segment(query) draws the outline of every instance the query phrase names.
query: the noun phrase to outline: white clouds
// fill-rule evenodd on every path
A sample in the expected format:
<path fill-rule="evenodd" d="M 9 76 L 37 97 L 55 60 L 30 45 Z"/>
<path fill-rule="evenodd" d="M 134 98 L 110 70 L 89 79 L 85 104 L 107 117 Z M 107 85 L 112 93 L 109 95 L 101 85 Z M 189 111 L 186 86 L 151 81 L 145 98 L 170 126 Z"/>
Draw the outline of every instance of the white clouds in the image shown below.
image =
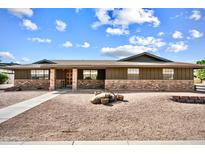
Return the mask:
<path fill-rule="evenodd" d="M 164 32 L 160 32 L 156 35 L 161 36 L 165 35 L 164 34 Z"/>
<path fill-rule="evenodd" d="M 152 51 L 152 52 L 156 51 L 161 47 L 167 44 L 161 40 L 163 39 L 156 38 L 149 36 L 151 37 L 145 37 L 133 36 L 129 38 L 129 45 L 123 45 L 115 47 L 105 47 L 101 49 L 101 52 L 109 56 L 118 57 L 123 57 L 132 55 L 137 54 L 144 52 Z"/>
<path fill-rule="evenodd" d="M 27 40 L 34 42 L 43 43 L 51 43 L 51 39 L 45 38 L 33 37 L 35 38 L 28 38 Z"/>
<path fill-rule="evenodd" d="M 29 30 L 33 31 L 38 30 L 38 26 L 30 20 L 26 19 L 24 19 L 23 22 L 23 26 L 28 30 Z"/>
<path fill-rule="evenodd" d="M 114 48 L 109 47 L 105 47 L 101 49 L 101 52 L 106 55 L 116 57 L 121 57 L 119 58 L 132 55 L 141 53 L 143 52 L 152 51 L 153 49 L 149 47 L 134 45 L 122 45 L 124 46 L 112 47 Z"/>
<path fill-rule="evenodd" d="M 15 60 L 15 58 L 10 52 L 6 51 L 0 51 L 0 57 L 11 60 Z"/>
<path fill-rule="evenodd" d="M 175 31 L 172 36 L 174 39 L 182 39 L 183 38 L 183 34 L 179 31 Z"/>
<path fill-rule="evenodd" d="M 72 47 L 73 45 L 70 41 L 66 41 L 66 42 L 62 44 L 63 47 L 68 48 Z"/>
<path fill-rule="evenodd" d="M 150 23 L 155 27 L 159 26 L 160 22 L 158 18 L 154 16 L 154 12 L 153 10 L 143 9 L 136 9 L 130 8 L 132 9 L 127 9 L 117 10 L 115 11 L 116 19 L 114 20 L 114 24 L 121 25 L 127 25 L 136 23 L 137 24 Z"/>
<path fill-rule="evenodd" d="M 111 24 L 110 19 L 111 19 L 109 15 L 108 16 L 108 11 L 114 10 L 112 9 L 96 9 L 96 14 L 95 14 L 99 21 L 93 23 L 92 26 L 94 28 L 96 28 L 102 25 L 109 24 Z"/>
<path fill-rule="evenodd" d="M 29 59 L 30 58 L 24 57 L 20 59 L 23 61 L 26 62 L 32 61 Z"/>
<path fill-rule="evenodd" d="M 83 45 L 80 46 L 84 48 L 89 48 L 90 46 L 91 45 L 87 42 L 84 42 Z"/>
<path fill-rule="evenodd" d="M 82 8 L 76 8 L 75 11 L 77 13 L 79 13 Z"/>
<path fill-rule="evenodd" d="M 147 37 L 143 37 L 133 36 L 129 38 L 129 42 L 132 44 L 136 44 L 140 45 L 147 46 L 154 48 L 159 48 L 167 44 L 161 40 L 163 39 L 159 38 L 155 38 L 151 36 Z"/>
<path fill-rule="evenodd" d="M 155 16 L 154 15 L 154 11 L 149 9 L 141 9 L 125 8 L 123 9 L 97 9 L 96 11 L 96 15 L 99 21 L 93 23 L 92 27 L 95 28 L 96 28 L 102 25 L 103 25 L 122 26 L 127 27 L 131 24 L 138 24 L 149 23 L 153 25 L 155 27 L 159 26 L 160 22 L 158 18 Z"/>
<path fill-rule="evenodd" d="M 167 49 L 168 51 L 175 52 L 183 51 L 188 49 L 188 45 L 181 41 L 182 42 L 170 43 L 168 48 Z"/>
<path fill-rule="evenodd" d="M 201 18 L 201 14 L 200 11 L 196 10 L 194 10 L 193 9 L 192 14 L 189 18 L 190 19 L 196 20 L 196 21 L 200 19 Z"/>
<path fill-rule="evenodd" d="M 125 35 L 129 34 L 129 30 L 128 30 L 125 28 L 114 28 L 108 27 L 106 30 L 107 33 L 113 35 Z"/>
<path fill-rule="evenodd" d="M 26 17 L 30 17 L 34 14 L 33 13 L 32 9 L 28 8 L 11 8 L 7 10 L 9 11 L 9 12 L 14 15 L 21 18 L 21 17 L 28 16 Z"/>
<path fill-rule="evenodd" d="M 203 33 L 202 33 L 195 29 L 193 29 L 189 31 L 190 34 L 192 38 L 199 38 L 203 36 Z"/>
<path fill-rule="evenodd" d="M 56 23 L 56 29 L 61 32 L 65 31 L 67 26 L 67 24 L 61 20 L 56 20 L 55 25 Z"/>

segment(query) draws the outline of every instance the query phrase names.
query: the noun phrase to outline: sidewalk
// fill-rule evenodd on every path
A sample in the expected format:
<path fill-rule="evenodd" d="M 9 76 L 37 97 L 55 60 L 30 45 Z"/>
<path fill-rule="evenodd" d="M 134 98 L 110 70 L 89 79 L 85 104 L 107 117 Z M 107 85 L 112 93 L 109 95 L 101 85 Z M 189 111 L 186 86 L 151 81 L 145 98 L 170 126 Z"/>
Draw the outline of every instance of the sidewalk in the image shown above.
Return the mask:
<path fill-rule="evenodd" d="M 40 96 L 24 101 L 21 102 L 4 108 L 0 109 L 0 125 L 3 121 L 4 122 L 30 109 L 36 106 L 41 104 L 42 103 L 59 95 L 63 92 L 65 91 L 52 91 Z"/>
<path fill-rule="evenodd" d="M 13 84 L 0 84 L 0 90 L 2 90 L 15 86 Z"/>
<path fill-rule="evenodd" d="M 121 141 L 39 141 L 21 142 L 0 142 L 0 145 L 205 145 L 205 140 L 180 141 L 129 141 L 123 140 Z"/>

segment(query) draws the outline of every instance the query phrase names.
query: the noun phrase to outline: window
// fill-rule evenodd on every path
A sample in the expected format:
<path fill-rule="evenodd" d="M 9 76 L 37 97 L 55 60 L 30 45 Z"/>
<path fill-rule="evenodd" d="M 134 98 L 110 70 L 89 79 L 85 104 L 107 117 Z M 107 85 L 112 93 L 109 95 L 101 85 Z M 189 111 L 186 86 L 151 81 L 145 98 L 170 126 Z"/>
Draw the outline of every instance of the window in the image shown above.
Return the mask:
<path fill-rule="evenodd" d="M 31 70 L 31 79 L 49 79 L 49 70 Z"/>
<path fill-rule="evenodd" d="M 163 69 L 163 79 L 166 80 L 173 80 L 174 78 L 174 69 Z"/>
<path fill-rule="evenodd" d="M 128 68 L 128 79 L 131 80 L 135 80 L 139 79 L 139 69 L 137 68 Z"/>
<path fill-rule="evenodd" d="M 88 80 L 93 79 L 91 80 L 96 80 L 97 78 L 97 70 L 83 70 L 83 79 Z"/>

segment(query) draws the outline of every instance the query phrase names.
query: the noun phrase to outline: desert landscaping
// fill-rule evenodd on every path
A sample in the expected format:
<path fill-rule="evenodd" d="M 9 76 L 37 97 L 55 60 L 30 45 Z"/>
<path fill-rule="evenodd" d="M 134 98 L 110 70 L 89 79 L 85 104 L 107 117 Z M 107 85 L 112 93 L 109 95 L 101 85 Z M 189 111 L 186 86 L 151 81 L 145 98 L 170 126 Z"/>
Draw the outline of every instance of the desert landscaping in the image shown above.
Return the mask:
<path fill-rule="evenodd" d="M 46 91 L 41 90 L 37 91 L 14 91 L 4 92 L 3 90 L 1 91 L 0 92 L 0 109 L 8 106 L 11 105 L 18 103 L 22 101 L 30 99 L 44 94 L 48 92 Z"/>
<path fill-rule="evenodd" d="M 191 96 L 204 96 L 204 94 L 190 93 L 179 93 L 163 92 L 123 93 L 125 102 L 119 101 L 108 105 L 96 104 L 91 104 L 90 99 L 95 95 L 88 93 L 65 93 L 43 103 L 42 104 L 0 124 L 0 141 L 68 141 L 85 140 L 89 141 L 96 140 L 205 140 L 205 104 L 191 104 L 175 102 L 171 100 L 171 97 L 175 95 Z"/>

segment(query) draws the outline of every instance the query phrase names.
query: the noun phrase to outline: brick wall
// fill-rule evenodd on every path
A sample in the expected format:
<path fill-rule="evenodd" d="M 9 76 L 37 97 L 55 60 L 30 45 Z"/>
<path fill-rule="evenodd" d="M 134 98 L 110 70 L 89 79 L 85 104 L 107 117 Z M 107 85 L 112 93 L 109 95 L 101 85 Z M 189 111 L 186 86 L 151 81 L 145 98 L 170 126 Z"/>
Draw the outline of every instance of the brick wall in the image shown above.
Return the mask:
<path fill-rule="evenodd" d="M 111 90 L 118 90 L 143 91 L 181 91 L 194 91 L 194 81 L 192 80 L 105 80 L 105 88 Z"/>
<path fill-rule="evenodd" d="M 49 89 L 50 81 L 48 80 L 40 80 L 24 79 L 15 79 L 14 82 L 14 86 L 21 86 L 22 90 L 30 90 L 43 89 L 47 90 Z"/>
<path fill-rule="evenodd" d="M 104 89 L 104 84 L 105 84 L 104 80 L 78 80 L 77 83 L 78 88 L 85 89 Z"/>

